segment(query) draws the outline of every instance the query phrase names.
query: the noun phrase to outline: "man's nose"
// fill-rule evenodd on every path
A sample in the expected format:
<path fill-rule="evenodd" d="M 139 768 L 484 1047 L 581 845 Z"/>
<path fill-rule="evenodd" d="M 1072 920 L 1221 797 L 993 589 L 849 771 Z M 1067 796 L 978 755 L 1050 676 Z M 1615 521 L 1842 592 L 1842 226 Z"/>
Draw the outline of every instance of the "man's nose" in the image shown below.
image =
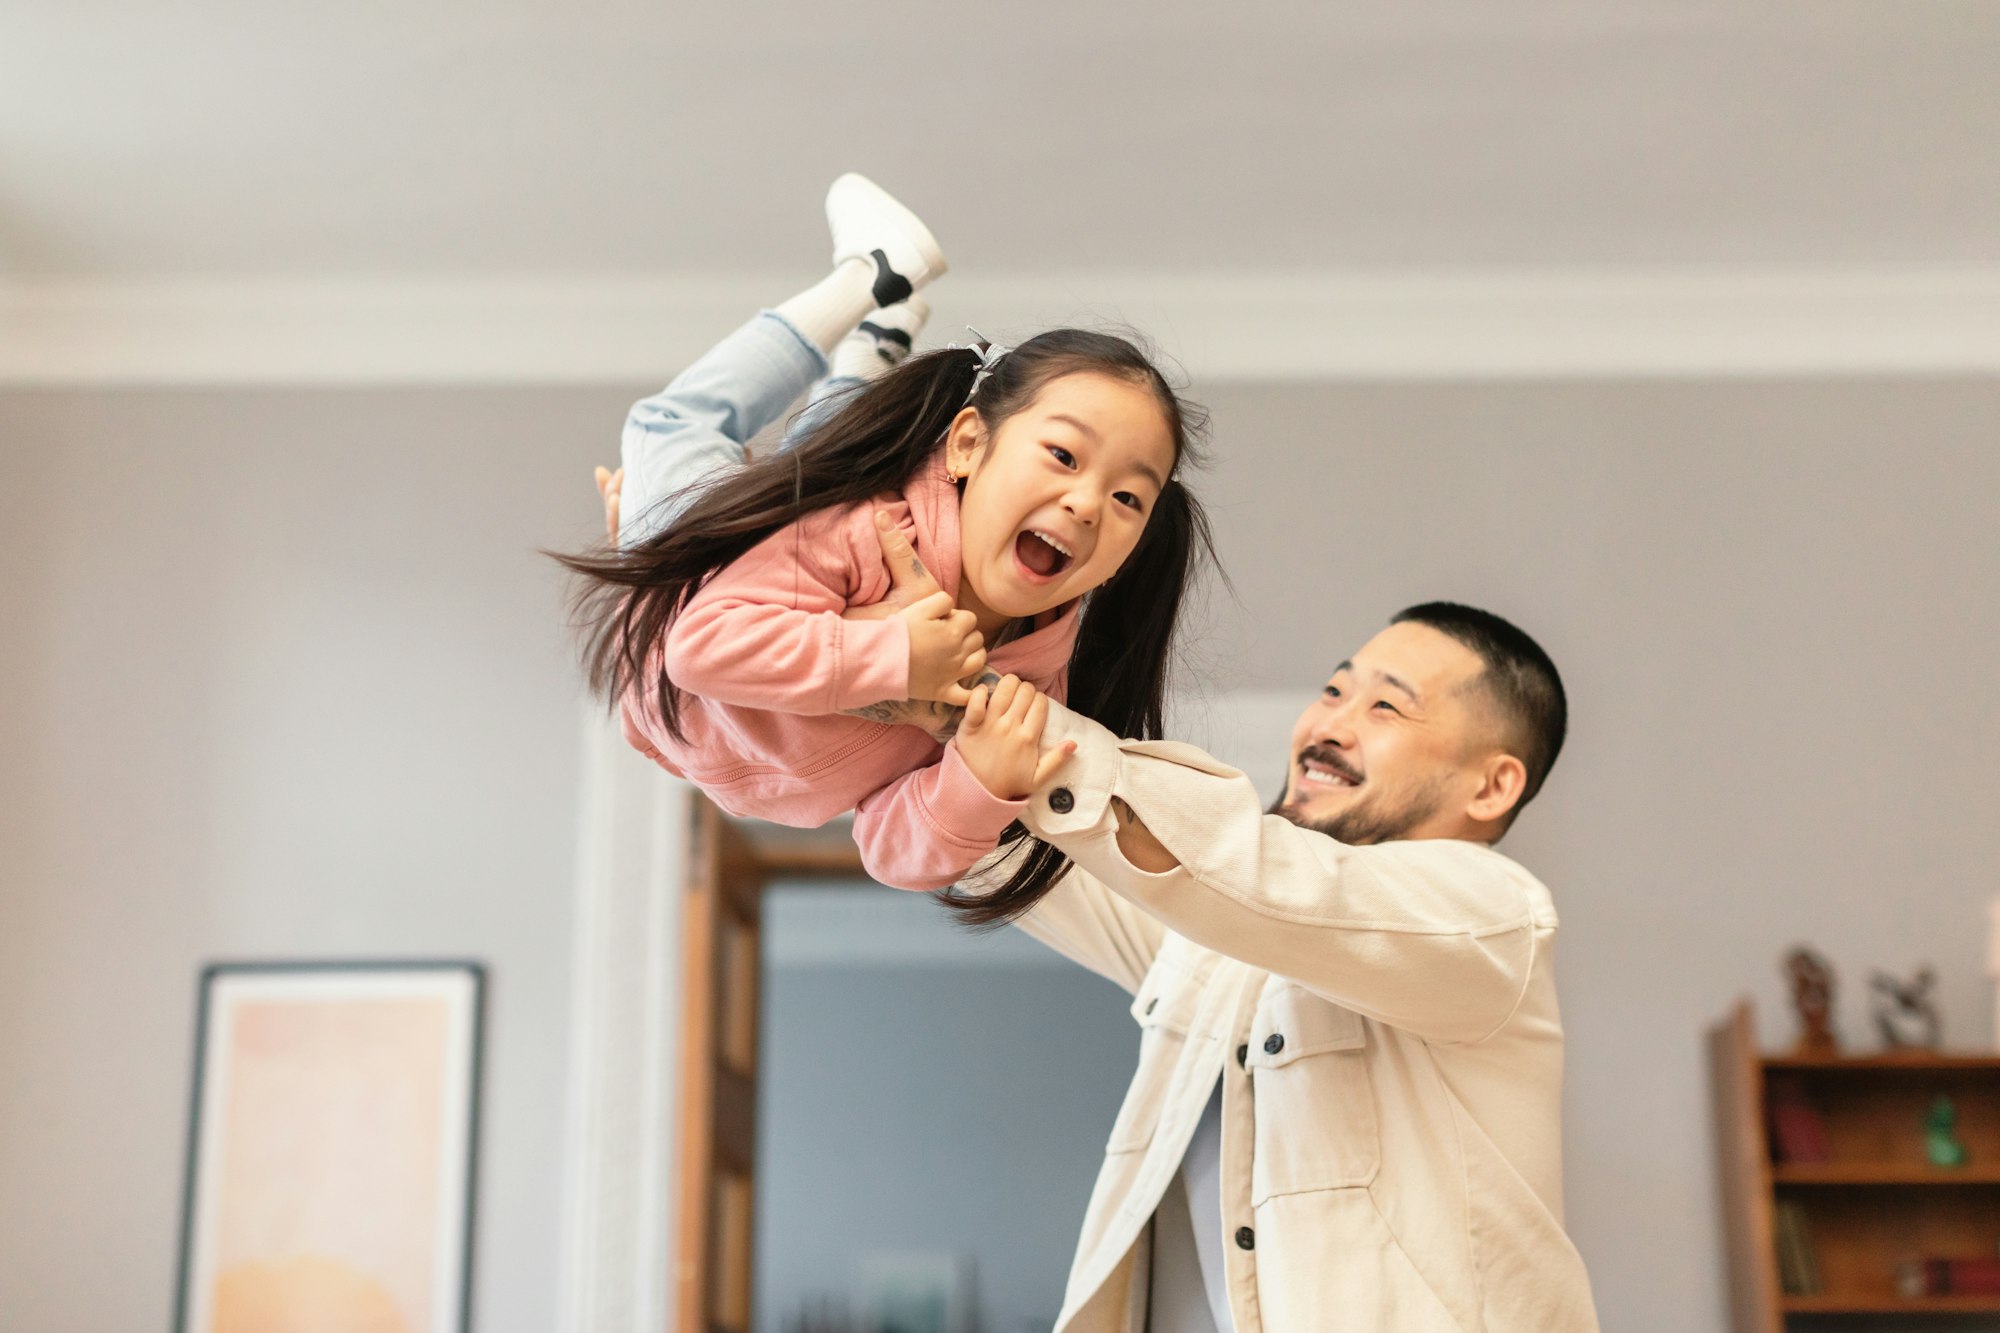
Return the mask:
<path fill-rule="evenodd" d="M 1345 701 L 1340 702 L 1320 710 L 1311 727 L 1307 738 L 1309 743 L 1324 744 L 1343 750 L 1352 749 L 1356 740 L 1351 714 Z"/>

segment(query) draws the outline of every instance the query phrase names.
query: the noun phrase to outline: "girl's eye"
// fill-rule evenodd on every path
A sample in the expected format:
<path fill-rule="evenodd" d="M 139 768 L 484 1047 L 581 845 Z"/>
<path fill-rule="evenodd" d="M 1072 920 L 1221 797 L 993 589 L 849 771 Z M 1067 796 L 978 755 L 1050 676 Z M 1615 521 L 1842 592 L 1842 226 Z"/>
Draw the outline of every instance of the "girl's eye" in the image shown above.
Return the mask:
<path fill-rule="evenodd" d="M 1128 492 L 1119 492 L 1114 495 L 1114 499 L 1136 512 L 1143 512 L 1143 502 L 1135 495 Z"/>
<path fill-rule="evenodd" d="M 1068 451 L 1060 447 L 1051 445 L 1047 447 L 1050 454 L 1061 464 L 1066 467 L 1075 467 L 1075 457 Z"/>

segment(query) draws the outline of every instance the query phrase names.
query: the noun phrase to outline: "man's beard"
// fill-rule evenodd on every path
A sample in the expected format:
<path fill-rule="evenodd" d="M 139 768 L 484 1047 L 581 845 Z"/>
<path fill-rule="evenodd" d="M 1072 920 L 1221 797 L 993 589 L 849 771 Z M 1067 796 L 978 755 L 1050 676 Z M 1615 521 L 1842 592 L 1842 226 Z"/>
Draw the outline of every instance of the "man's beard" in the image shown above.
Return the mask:
<path fill-rule="evenodd" d="M 1445 779 L 1434 779 L 1417 787 L 1405 799 L 1390 805 L 1380 792 L 1372 792 L 1337 814 L 1316 820 L 1302 817 L 1298 808 L 1287 801 L 1283 790 L 1266 813 L 1278 815 L 1300 827 L 1326 835 L 1339 842 L 1359 846 L 1401 839 L 1442 809 L 1449 785 Z M 1291 771 L 1287 769 L 1286 788 L 1290 787 Z"/>

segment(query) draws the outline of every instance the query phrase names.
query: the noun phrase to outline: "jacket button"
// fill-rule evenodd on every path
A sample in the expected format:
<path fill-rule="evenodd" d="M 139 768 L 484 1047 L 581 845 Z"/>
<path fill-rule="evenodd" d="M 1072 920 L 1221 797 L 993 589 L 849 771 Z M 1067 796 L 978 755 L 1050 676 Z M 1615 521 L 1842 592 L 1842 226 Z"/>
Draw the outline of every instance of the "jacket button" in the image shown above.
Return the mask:
<path fill-rule="evenodd" d="M 1284 1039 L 1281 1034 L 1273 1033 L 1266 1040 L 1262 1046 L 1266 1054 L 1275 1055 L 1281 1051 L 1284 1045 Z"/>
<path fill-rule="evenodd" d="M 1239 1045 L 1236 1049 L 1236 1061 L 1240 1067 L 1245 1067 L 1247 1062 L 1248 1045 Z"/>
<path fill-rule="evenodd" d="M 1144 1012 L 1149 1015 L 1156 1009 L 1158 1002 L 1158 997 L 1149 1000 Z"/>
<path fill-rule="evenodd" d="M 1048 798 L 1048 802 L 1051 810 L 1058 814 L 1068 814 L 1074 807 L 1074 797 L 1069 789 L 1059 787 L 1051 792 Z"/>
<path fill-rule="evenodd" d="M 1235 1241 L 1238 1247 L 1246 1251 L 1253 1250 L 1255 1241 L 1253 1229 L 1246 1226 L 1238 1229 L 1235 1234 Z"/>

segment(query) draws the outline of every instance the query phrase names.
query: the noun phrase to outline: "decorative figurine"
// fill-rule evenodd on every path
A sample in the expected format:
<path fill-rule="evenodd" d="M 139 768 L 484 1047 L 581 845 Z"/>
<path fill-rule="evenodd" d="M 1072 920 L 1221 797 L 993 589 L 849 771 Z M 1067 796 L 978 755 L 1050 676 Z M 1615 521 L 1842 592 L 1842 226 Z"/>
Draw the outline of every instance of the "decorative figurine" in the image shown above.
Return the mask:
<path fill-rule="evenodd" d="M 1800 1022 L 1800 1033 L 1796 1054 L 1810 1057 L 1827 1056 L 1837 1053 L 1838 1043 L 1831 1026 L 1831 1013 L 1834 989 L 1834 971 L 1824 957 L 1809 947 L 1797 946 L 1787 955 L 1784 968 L 1791 987 L 1793 1003 Z"/>
<path fill-rule="evenodd" d="M 1906 983 L 1885 973 L 1876 972 L 1871 979 L 1875 1021 L 1885 1045 L 1892 1049 L 1937 1049 L 1941 1040 L 1941 1024 L 1932 993 L 1936 977 L 1929 966 L 1924 966 Z"/>
<path fill-rule="evenodd" d="M 1940 1095 L 1932 1104 L 1925 1118 L 1927 1158 L 1933 1167 L 1950 1168 L 1963 1166 L 1967 1159 L 1967 1151 L 1957 1136 L 1955 1125 L 1956 1116 L 1954 1104 L 1948 1096 Z"/>

